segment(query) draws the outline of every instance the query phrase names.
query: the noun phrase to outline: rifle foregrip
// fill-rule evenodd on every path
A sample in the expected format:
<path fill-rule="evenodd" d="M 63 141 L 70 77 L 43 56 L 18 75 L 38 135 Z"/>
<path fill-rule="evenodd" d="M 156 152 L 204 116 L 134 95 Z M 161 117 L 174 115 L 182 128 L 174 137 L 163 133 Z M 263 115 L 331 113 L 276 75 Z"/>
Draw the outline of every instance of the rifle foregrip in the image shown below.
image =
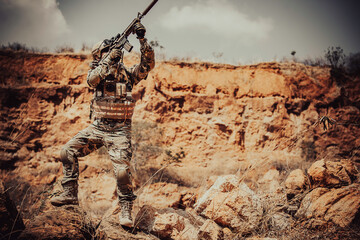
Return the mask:
<path fill-rule="evenodd" d="M 124 44 L 124 49 L 129 52 L 131 52 L 131 51 L 133 47 L 127 39 L 126 42 Z"/>

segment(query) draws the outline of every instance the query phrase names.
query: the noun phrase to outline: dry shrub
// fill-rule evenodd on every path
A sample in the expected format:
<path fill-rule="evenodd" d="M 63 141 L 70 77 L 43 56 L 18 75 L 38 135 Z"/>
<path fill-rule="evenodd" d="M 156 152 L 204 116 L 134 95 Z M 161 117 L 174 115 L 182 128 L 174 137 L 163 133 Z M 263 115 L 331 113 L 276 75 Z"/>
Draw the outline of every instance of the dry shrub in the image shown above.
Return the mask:
<path fill-rule="evenodd" d="M 346 68 L 348 73 L 353 76 L 356 77 L 360 76 L 360 52 L 353 54 L 349 54 L 351 55 L 347 57 L 346 62 Z"/>
<path fill-rule="evenodd" d="M 55 52 L 58 53 L 74 53 L 75 51 L 73 47 L 69 45 L 61 45 L 63 46 L 58 46 L 55 48 Z"/>
<path fill-rule="evenodd" d="M 133 122 L 132 127 L 132 132 L 133 150 L 134 148 L 133 155 L 133 160 L 136 166 L 142 166 L 146 163 L 149 158 L 155 158 L 162 154 L 163 151 L 161 139 L 162 139 L 162 132 L 161 128 L 159 128 L 158 124 L 151 122 L 147 122 Z"/>

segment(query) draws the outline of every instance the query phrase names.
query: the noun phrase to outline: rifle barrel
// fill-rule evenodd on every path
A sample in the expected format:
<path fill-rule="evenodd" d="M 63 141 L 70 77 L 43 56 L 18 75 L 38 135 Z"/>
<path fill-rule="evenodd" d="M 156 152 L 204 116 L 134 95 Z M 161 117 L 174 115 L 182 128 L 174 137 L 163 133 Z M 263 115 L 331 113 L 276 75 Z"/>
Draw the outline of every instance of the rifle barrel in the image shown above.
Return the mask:
<path fill-rule="evenodd" d="M 159 0 L 153 0 L 149 6 L 145 9 L 141 15 L 140 19 L 148 13 L 151 9 L 157 2 Z"/>

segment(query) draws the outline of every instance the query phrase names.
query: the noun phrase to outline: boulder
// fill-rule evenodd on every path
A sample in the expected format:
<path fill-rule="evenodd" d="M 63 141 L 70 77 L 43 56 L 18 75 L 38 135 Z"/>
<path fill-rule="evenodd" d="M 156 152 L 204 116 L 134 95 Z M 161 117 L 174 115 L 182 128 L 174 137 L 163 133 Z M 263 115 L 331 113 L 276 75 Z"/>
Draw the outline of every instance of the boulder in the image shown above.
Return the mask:
<path fill-rule="evenodd" d="M 297 211 L 295 215 L 295 217 L 299 218 L 303 218 L 308 210 L 311 204 L 317 200 L 320 196 L 330 191 L 329 189 L 320 187 L 313 190 L 305 196 L 301 202 L 300 207 Z"/>
<path fill-rule="evenodd" d="M 198 236 L 199 236 L 199 239 L 214 240 L 222 239 L 224 238 L 224 234 L 221 227 L 216 224 L 213 220 L 209 219 L 205 221 L 205 222 L 200 228 Z"/>
<path fill-rule="evenodd" d="M 315 186 L 330 187 L 334 187 L 345 186 L 350 184 L 354 182 L 357 177 L 358 171 L 356 167 L 350 160 L 332 161 L 327 161 L 323 159 L 313 163 L 311 167 L 308 170 L 308 174 L 312 181 Z"/>
<path fill-rule="evenodd" d="M 346 171 L 352 182 L 356 182 L 354 181 L 359 178 L 359 172 L 353 161 L 349 159 L 342 159 L 340 162 L 340 163 Z"/>
<path fill-rule="evenodd" d="M 274 180 L 278 180 L 279 179 L 279 175 L 280 175 L 279 171 L 275 169 L 271 169 L 267 171 L 261 179 L 260 182 L 266 182 Z"/>
<path fill-rule="evenodd" d="M 354 220 L 356 218 L 360 208 L 360 184 L 355 183 L 351 185 L 337 189 L 318 188 L 306 195 L 301 204 L 300 208 L 296 214 L 297 217 L 303 217 L 307 219 L 312 219 L 312 218 L 328 222 L 332 222 L 342 227 L 349 226 Z"/>
<path fill-rule="evenodd" d="M 193 206 L 195 203 L 197 198 L 197 194 L 195 193 L 188 192 L 183 195 L 182 194 L 181 201 L 181 207 L 185 207 L 185 208 L 189 207 L 193 207 Z"/>
<path fill-rule="evenodd" d="M 348 194 L 342 198 L 337 202 L 336 202 L 329 208 L 324 217 L 325 221 L 331 221 L 338 225 L 342 227 L 346 227 L 347 226 L 353 221 L 360 209 L 360 186 L 358 183 L 357 186 L 353 188 L 349 187 L 349 189 L 354 189 L 354 192 Z M 334 193 L 341 195 L 340 192 L 338 193 Z M 346 189 L 345 192 L 347 191 Z"/>
<path fill-rule="evenodd" d="M 236 234 L 232 232 L 229 228 L 223 228 L 223 230 L 224 240 L 232 240 L 234 239 Z"/>
<path fill-rule="evenodd" d="M 10 198 L 8 192 L 5 188 L 1 180 L 0 181 L 0 234 L 0 238 L 2 238 L 2 236 L 6 236 L 6 239 L 16 239 L 16 238 L 19 234 L 25 227 L 23 222 L 21 216 L 17 210 L 14 203 L 13 202 Z"/>
<path fill-rule="evenodd" d="M 202 216 L 213 220 L 221 226 L 234 229 L 241 234 L 250 232 L 257 227 L 262 216 L 263 210 L 259 197 L 244 183 L 240 182 L 239 178 L 234 175 L 230 175 L 226 176 L 220 176 L 213 185 L 198 201 L 195 206 L 195 210 Z"/>
<path fill-rule="evenodd" d="M 204 221 L 198 217 L 187 212 L 183 210 L 175 210 L 171 208 L 161 209 L 157 209 L 153 207 L 148 205 L 144 205 L 139 211 L 135 219 L 135 226 L 143 231 L 152 233 L 153 235 L 157 236 L 162 239 L 190 239 L 197 240 L 200 226 L 204 225 Z M 208 231 L 208 228 L 204 227 L 204 231 Z"/>
<path fill-rule="evenodd" d="M 259 187 L 264 193 L 276 194 L 282 192 L 282 187 L 280 186 L 279 179 L 279 171 L 275 169 L 270 169 L 270 170 L 266 172 L 262 178 L 258 181 Z"/>
<path fill-rule="evenodd" d="M 290 173 L 285 182 L 286 192 L 288 199 L 290 199 L 292 198 L 296 195 L 304 192 L 304 191 L 308 185 L 308 181 L 306 176 L 302 170 L 301 169 L 297 169 L 290 172 Z"/>
<path fill-rule="evenodd" d="M 317 161 L 311 165 L 312 166 L 308 169 L 308 173 L 311 179 L 314 183 L 322 184 L 324 181 L 326 177 L 326 173 L 325 160 L 323 159 L 318 161 Z"/>
<path fill-rule="evenodd" d="M 175 212 L 167 212 L 161 213 L 157 212 L 155 215 L 155 219 L 152 230 L 153 234 L 162 238 L 181 239 L 198 240 L 198 229 L 193 225 L 191 223 L 189 219 Z"/>
<path fill-rule="evenodd" d="M 180 192 L 177 184 L 161 182 L 159 182 L 144 187 L 144 188 L 141 194 L 140 193 L 138 197 L 139 205 L 141 206 L 146 205 L 150 205 L 156 208 L 162 209 L 163 208 L 172 207 L 177 208 L 180 202 L 181 198 L 181 194 Z"/>
<path fill-rule="evenodd" d="M 238 178 L 234 175 L 225 175 L 227 176 L 222 176 L 217 178 L 215 182 L 212 185 L 205 193 L 196 203 L 195 205 L 195 209 L 198 213 L 202 211 L 211 203 L 212 199 L 213 198 L 218 194 L 222 192 L 223 193 L 229 192 L 235 188 L 238 184 Z"/>
<path fill-rule="evenodd" d="M 126 239 L 133 240 L 137 239 L 142 240 L 154 240 L 159 238 L 151 235 L 146 229 L 141 229 L 145 232 L 139 232 L 135 229 L 140 227 L 136 223 L 133 229 L 124 228 L 120 225 L 119 220 L 119 216 L 120 208 L 116 199 L 113 203 L 112 207 L 106 212 L 101 220 L 99 225 L 92 237 L 97 236 L 95 239 L 108 240 L 121 240 Z M 147 213 L 141 212 L 146 219 L 150 219 L 149 215 L 151 216 L 152 212 L 145 212 Z M 89 239 L 93 239 L 95 238 L 87 238 Z"/>

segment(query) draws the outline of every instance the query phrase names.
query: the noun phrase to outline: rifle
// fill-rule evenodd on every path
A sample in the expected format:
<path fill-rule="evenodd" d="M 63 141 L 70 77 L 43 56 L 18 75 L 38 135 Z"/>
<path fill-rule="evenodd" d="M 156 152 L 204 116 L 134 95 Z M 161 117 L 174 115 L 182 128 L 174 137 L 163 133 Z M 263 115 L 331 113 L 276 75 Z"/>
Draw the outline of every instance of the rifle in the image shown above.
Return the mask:
<path fill-rule="evenodd" d="M 157 2 L 159 0 L 153 0 L 147 8 L 141 13 L 139 11 L 138 15 L 130 24 L 125 30 L 122 34 L 118 34 L 116 37 L 111 39 L 109 43 L 110 47 L 108 52 L 106 56 L 110 53 L 112 49 L 120 49 L 120 50 L 124 49 L 130 53 L 133 47 L 127 39 L 130 34 L 134 32 L 133 28 L 136 23 L 141 21 L 141 20 L 151 9 Z"/>

